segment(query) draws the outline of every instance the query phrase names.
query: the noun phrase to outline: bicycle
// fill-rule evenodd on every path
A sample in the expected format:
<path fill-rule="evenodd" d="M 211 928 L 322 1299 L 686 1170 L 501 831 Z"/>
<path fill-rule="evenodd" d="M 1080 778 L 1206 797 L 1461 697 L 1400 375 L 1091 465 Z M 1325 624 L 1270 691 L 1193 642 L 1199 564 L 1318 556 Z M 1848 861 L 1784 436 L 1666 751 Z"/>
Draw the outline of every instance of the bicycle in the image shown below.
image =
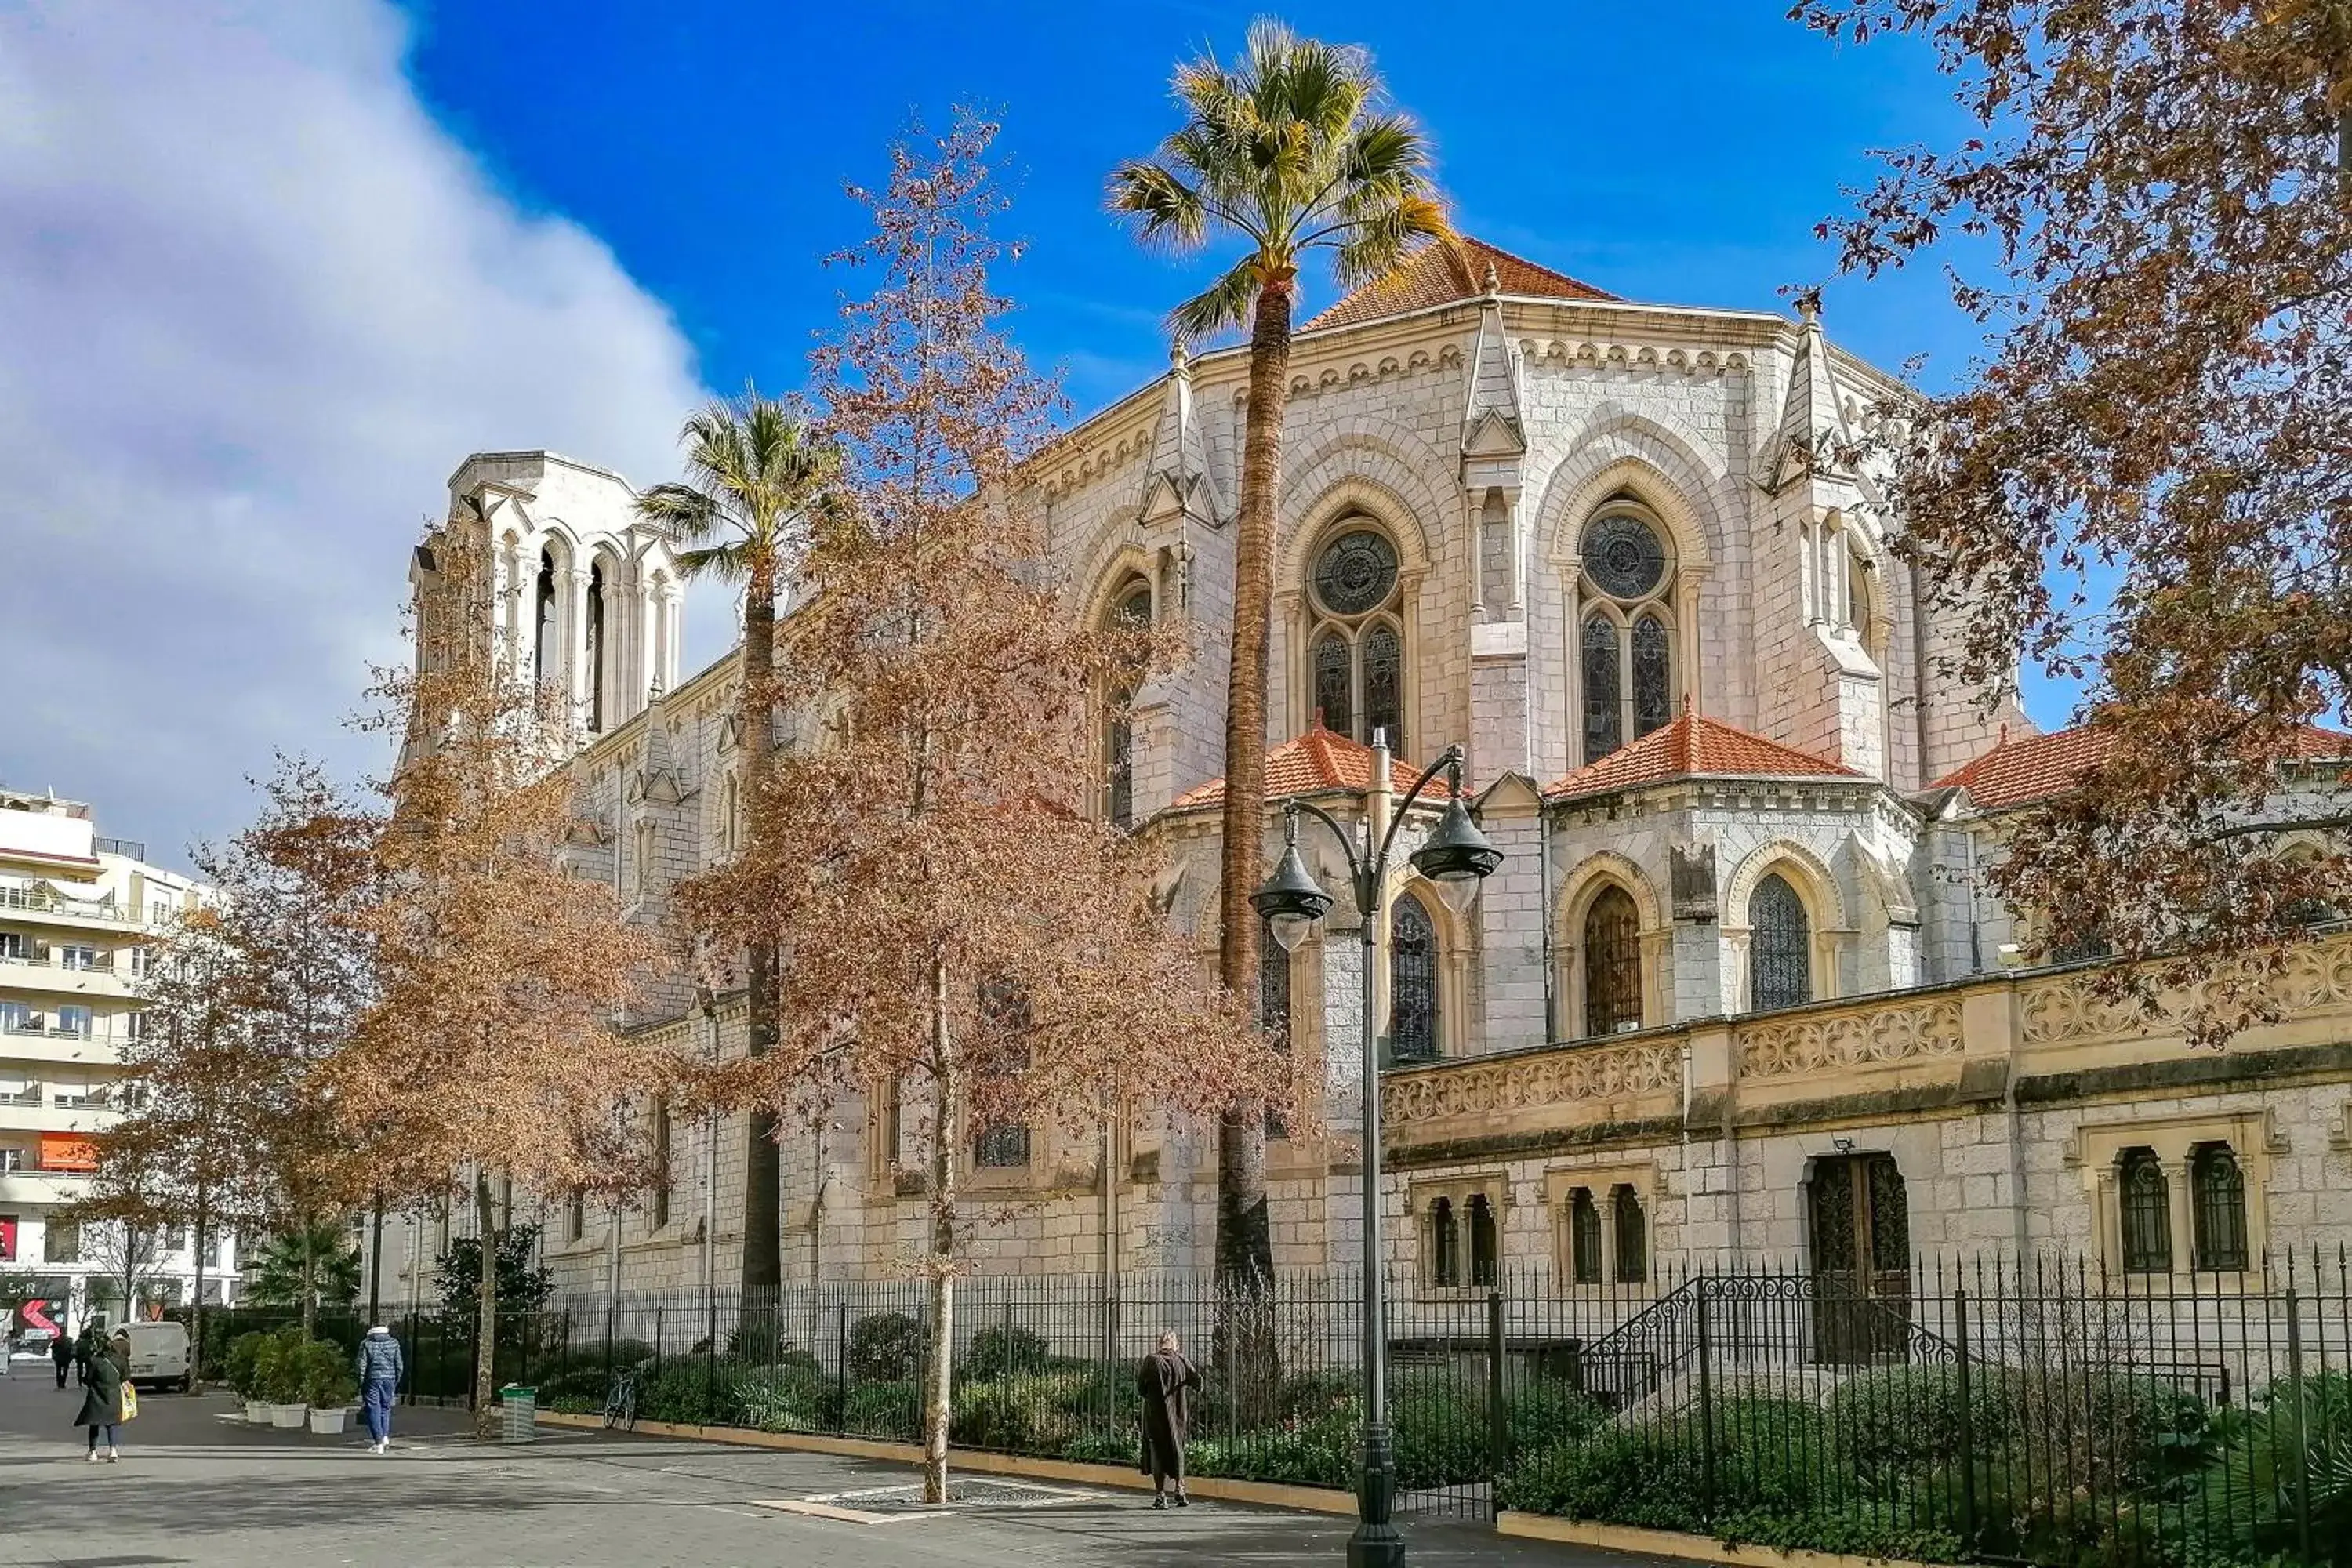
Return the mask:
<path fill-rule="evenodd" d="M 637 1419 L 636 1404 L 637 1392 L 636 1378 L 631 1373 L 614 1373 L 603 1412 L 603 1424 L 605 1429 L 620 1428 L 633 1432 Z"/>

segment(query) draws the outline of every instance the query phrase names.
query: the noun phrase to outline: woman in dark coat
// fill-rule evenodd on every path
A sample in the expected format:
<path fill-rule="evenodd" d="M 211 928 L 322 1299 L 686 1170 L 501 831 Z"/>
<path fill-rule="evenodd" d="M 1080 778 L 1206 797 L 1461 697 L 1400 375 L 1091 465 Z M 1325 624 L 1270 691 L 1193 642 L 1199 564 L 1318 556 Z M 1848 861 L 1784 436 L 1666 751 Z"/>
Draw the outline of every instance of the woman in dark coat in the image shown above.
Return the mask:
<path fill-rule="evenodd" d="M 1153 1477 L 1155 1491 L 1154 1509 L 1170 1507 L 1169 1481 L 1174 1480 L 1173 1503 L 1177 1508 L 1190 1505 L 1184 1489 L 1184 1447 L 1188 1434 L 1190 1392 L 1203 1386 L 1200 1370 L 1181 1354 L 1178 1335 L 1171 1331 L 1161 1334 L 1157 1351 L 1143 1361 L 1138 1373 L 1138 1389 L 1141 1397 L 1143 1438 L 1140 1469 Z"/>
<path fill-rule="evenodd" d="M 83 1402 L 75 1424 L 89 1428 L 88 1460 L 95 1463 L 100 1459 L 99 1444 L 102 1428 L 106 1438 L 106 1459 L 111 1463 L 119 1458 L 118 1437 L 121 1413 L 122 1371 L 111 1355 L 102 1349 L 90 1356 L 83 1373 Z"/>

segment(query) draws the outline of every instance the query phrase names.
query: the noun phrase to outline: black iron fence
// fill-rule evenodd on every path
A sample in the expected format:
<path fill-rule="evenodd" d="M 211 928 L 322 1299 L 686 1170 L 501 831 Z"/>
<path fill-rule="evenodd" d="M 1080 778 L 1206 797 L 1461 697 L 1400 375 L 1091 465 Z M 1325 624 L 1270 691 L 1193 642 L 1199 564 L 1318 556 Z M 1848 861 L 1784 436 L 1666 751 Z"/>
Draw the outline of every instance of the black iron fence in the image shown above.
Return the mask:
<path fill-rule="evenodd" d="M 1388 1386 L 1403 1510 L 1481 1516 L 1509 1509 L 1867 1555 L 2105 1568 L 2212 1568 L 2306 1563 L 2352 1568 L 2352 1291 L 2340 1253 L 2227 1275 L 2110 1276 L 2074 1259 L 1973 1261 L 1855 1277 L 1742 1266 L 1664 1272 L 1637 1283 L 1569 1283 L 1540 1270 L 1455 1289 L 1401 1277 L 1389 1283 Z M 1163 1331 L 1174 1330 L 1208 1373 L 1188 1456 L 1193 1473 L 1315 1487 L 1353 1487 L 1362 1407 L 1360 1280 L 1322 1275 L 1282 1278 L 1261 1296 L 1223 1296 L 1196 1278 L 970 1278 L 954 1293 L 951 1438 L 961 1447 L 1133 1465 L 1139 1446 L 1135 1366 Z M 599 1413 L 617 1376 L 633 1378 L 640 1419 L 913 1441 L 920 1434 L 929 1289 L 913 1281 L 825 1285 L 748 1302 L 727 1292 L 583 1301 L 500 1320 L 495 1378 L 536 1385 L 543 1407 Z M 400 1319 L 410 1398 L 465 1398 L 476 1366 L 472 1319 Z M 209 1358 L 261 1321 L 216 1311 L 206 1333 Z M 336 1318 L 321 1330 L 355 1342 L 359 1325 Z"/>

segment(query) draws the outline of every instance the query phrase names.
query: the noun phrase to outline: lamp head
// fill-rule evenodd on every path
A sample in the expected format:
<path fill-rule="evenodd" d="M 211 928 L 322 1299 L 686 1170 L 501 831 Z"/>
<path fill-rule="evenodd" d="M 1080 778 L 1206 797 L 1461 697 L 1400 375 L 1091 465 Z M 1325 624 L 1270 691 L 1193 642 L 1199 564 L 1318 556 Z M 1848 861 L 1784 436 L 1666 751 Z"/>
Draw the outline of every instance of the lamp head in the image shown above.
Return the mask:
<path fill-rule="evenodd" d="M 1305 865 L 1297 847 L 1296 814 L 1286 816 L 1285 849 L 1271 878 L 1250 896 L 1253 907 L 1267 922 L 1273 937 L 1286 952 L 1293 951 L 1315 921 L 1322 918 L 1334 900 L 1317 884 Z"/>
<path fill-rule="evenodd" d="M 1475 899 L 1482 880 L 1498 868 L 1505 857 L 1486 839 L 1471 817 L 1460 795 L 1459 763 L 1448 769 L 1452 796 L 1433 833 L 1410 858 L 1416 871 L 1433 884 L 1442 899 L 1456 915 L 1465 911 Z"/>

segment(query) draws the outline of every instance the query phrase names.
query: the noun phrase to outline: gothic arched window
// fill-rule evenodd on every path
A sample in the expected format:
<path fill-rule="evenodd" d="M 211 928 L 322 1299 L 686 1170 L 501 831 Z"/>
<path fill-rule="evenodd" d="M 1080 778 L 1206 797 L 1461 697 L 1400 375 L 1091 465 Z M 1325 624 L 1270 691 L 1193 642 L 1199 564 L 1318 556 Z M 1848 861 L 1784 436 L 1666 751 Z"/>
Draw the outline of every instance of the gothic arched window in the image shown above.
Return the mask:
<path fill-rule="evenodd" d="M 1438 1197 L 1433 1203 L 1431 1219 L 1431 1280 L 1436 1286 L 1450 1287 L 1459 1284 L 1459 1228 L 1451 1198 Z"/>
<path fill-rule="evenodd" d="M 1612 1188 L 1611 1203 L 1615 1256 L 1614 1279 L 1620 1283 L 1640 1283 L 1647 1277 L 1646 1232 L 1642 1204 L 1633 1185 L 1621 1184 Z"/>
<path fill-rule="evenodd" d="M 1808 913 L 1796 889 L 1778 871 L 1763 878 L 1749 899 L 1750 950 L 1750 1006 L 1758 1010 L 1801 1005 L 1813 999 L 1811 968 L 1811 935 Z"/>
<path fill-rule="evenodd" d="M 1123 828 L 1133 826 L 1133 728 L 1129 708 L 1143 674 L 1139 667 L 1123 670 L 1108 693 L 1104 729 L 1104 756 L 1107 784 L 1107 815 L 1112 825 Z M 1115 595 L 1106 618 L 1108 630 L 1140 631 L 1152 622 L 1151 589 L 1148 582 L 1139 576 L 1129 579 Z"/>
<path fill-rule="evenodd" d="M 2154 1150 L 2139 1147 L 2124 1151 L 2118 1159 L 2117 1174 L 2120 1239 L 2124 1271 L 2137 1274 L 2169 1274 L 2172 1268 L 2169 1197 L 2166 1177 Z"/>
<path fill-rule="evenodd" d="M 1434 924 L 1418 897 L 1409 893 L 1399 899 L 1392 912 L 1390 948 L 1390 969 L 1392 1060 L 1398 1064 L 1436 1060 L 1440 1054 L 1438 1018 L 1438 946 Z"/>
<path fill-rule="evenodd" d="M 542 550 L 535 586 L 534 628 L 534 680 L 541 686 L 555 679 L 560 667 L 560 651 L 558 647 L 556 572 L 552 551 Z"/>
<path fill-rule="evenodd" d="M 601 732 L 604 725 L 605 581 L 602 562 L 592 563 L 587 591 L 585 654 L 589 679 L 589 728 Z"/>
<path fill-rule="evenodd" d="M 1657 527 L 1644 516 L 1621 506 L 1603 510 L 1585 529 L 1580 546 L 1584 564 L 1579 593 L 1588 605 L 1579 637 L 1582 713 L 1583 762 L 1591 762 L 1671 722 L 1675 712 L 1677 672 L 1673 601 L 1675 572 Z"/>
<path fill-rule="evenodd" d="M 1584 965 L 1584 1032 L 1588 1037 L 1610 1034 L 1642 1024 L 1639 916 L 1632 897 L 1622 889 L 1612 885 L 1601 891 L 1587 910 L 1580 941 Z"/>
<path fill-rule="evenodd" d="M 1470 1269 L 1471 1286 L 1491 1288 L 1496 1283 L 1499 1250 L 1499 1237 L 1493 1205 L 1484 1194 L 1475 1194 L 1468 1200 Z"/>
<path fill-rule="evenodd" d="M 1262 921 L 1259 935 L 1260 953 L 1260 983 L 1259 1026 L 1275 1049 L 1288 1053 L 1291 1018 L 1291 955 L 1274 939 L 1270 924 Z M 1266 1137 L 1275 1139 L 1287 1138 L 1287 1126 L 1277 1110 L 1268 1109 L 1263 1119 Z"/>
<path fill-rule="evenodd" d="M 1571 1192 L 1570 1206 L 1570 1258 L 1571 1282 L 1580 1284 L 1598 1284 L 1602 1280 L 1602 1237 L 1600 1215 L 1589 1188 L 1578 1187 Z"/>
<path fill-rule="evenodd" d="M 1320 549 L 1307 575 L 1314 618 L 1307 639 L 1312 700 L 1323 725 L 1368 745 L 1377 731 L 1384 733 L 1392 752 L 1407 752 L 1403 728 L 1404 649 L 1400 616 L 1402 581 L 1396 547 L 1388 534 L 1360 517 L 1342 525 Z"/>
<path fill-rule="evenodd" d="M 2240 1271 L 2249 1267 L 2244 1183 L 2242 1171 L 2231 1147 L 2223 1142 L 2201 1144 L 2191 1153 L 2190 1174 L 2195 1269 L 2201 1271 Z"/>

